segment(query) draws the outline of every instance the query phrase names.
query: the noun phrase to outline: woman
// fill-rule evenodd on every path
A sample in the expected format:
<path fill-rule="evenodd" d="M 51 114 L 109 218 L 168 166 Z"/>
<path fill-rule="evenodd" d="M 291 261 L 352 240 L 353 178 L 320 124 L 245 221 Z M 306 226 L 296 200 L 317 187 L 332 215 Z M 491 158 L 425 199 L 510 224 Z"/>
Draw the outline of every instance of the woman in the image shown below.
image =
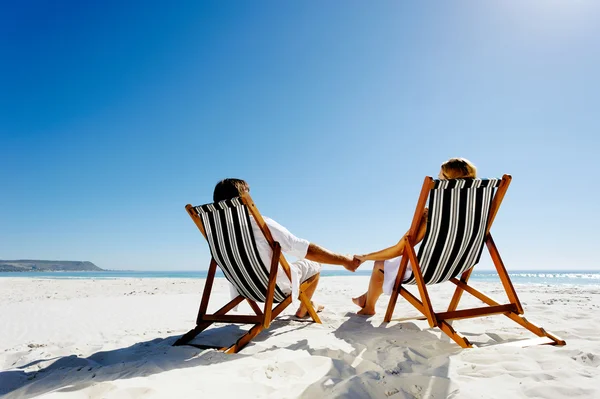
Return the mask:
<path fill-rule="evenodd" d="M 357 312 L 360 315 L 374 315 L 376 302 L 382 293 L 391 294 L 393 289 L 405 243 L 404 237 L 395 245 L 383 250 L 363 255 L 356 255 L 354 256 L 362 262 L 369 260 L 375 261 L 369 284 L 368 291 L 359 297 L 353 298 L 353 302 L 362 309 Z M 462 158 L 452 158 L 442 164 L 438 177 L 443 180 L 456 179 L 476 178 L 476 168 L 469 160 Z M 427 207 L 423 213 L 416 238 L 418 243 L 422 240 L 426 233 L 427 211 Z M 410 262 L 403 277 L 404 281 L 411 275 L 412 271 Z"/>

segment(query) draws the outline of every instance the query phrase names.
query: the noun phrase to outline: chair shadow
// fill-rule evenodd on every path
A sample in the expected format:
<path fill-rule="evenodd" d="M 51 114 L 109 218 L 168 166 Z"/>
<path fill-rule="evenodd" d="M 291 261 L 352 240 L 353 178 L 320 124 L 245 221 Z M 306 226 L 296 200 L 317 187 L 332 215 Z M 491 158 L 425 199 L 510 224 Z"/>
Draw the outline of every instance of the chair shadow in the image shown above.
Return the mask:
<path fill-rule="evenodd" d="M 455 398 L 461 396 L 457 385 L 451 381 L 449 374 L 450 358 L 464 350 L 476 350 L 461 348 L 449 337 L 437 328 L 430 328 L 422 316 L 395 318 L 389 324 L 376 317 L 368 318 L 351 313 L 346 313 L 344 322 L 334 331 L 334 336 L 346 342 L 354 349 L 351 353 L 340 350 L 306 348 L 308 342 L 290 346 L 289 349 L 304 349 L 314 356 L 325 356 L 332 359 L 332 365 L 327 374 L 306 388 L 300 396 L 302 398 L 325 397 L 386 397 L 401 393 L 400 397 L 428 397 Z M 480 348 L 522 341 L 519 337 L 505 337 L 492 333 L 472 333 L 462 331 L 463 335 Z M 419 325 L 411 321 L 422 320 Z"/>
<path fill-rule="evenodd" d="M 444 334 L 425 325 L 419 326 L 407 318 L 393 320 L 390 324 L 351 313 L 346 313 L 342 324 L 332 332 L 335 337 L 349 344 L 351 351 L 311 346 L 307 339 L 285 347 L 290 350 L 305 350 L 312 356 L 330 357 L 332 364 L 330 371 L 304 390 L 300 397 L 343 396 L 349 393 L 358 397 L 382 397 L 401 392 L 408 396 L 427 397 L 431 396 L 454 397 L 457 393 L 448 376 L 450 357 L 462 350 Z M 74 355 L 33 360 L 12 370 L 0 372 L 0 395 L 7 395 L 6 399 L 14 394 L 20 398 L 29 398 L 54 391 L 63 392 L 77 391 L 101 382 L 149 376 L 171 370 L 222 363 L 254 355 L 241 353 L 230 355 L 218 351 L 201 349 L 191 346 L 171 346 L 181 335 L 176 335 L 137 343 L 125 348 L 97 352 L 85 358 Z M 206 330 L 193 341 L 207 345 L 228 346 L 247 331 L 238 325 L 228 324 L 214 326 Z M 284 318 L 275 320 L 270 327 L 252 340 L 249 346 L 291 331 L 310 327 L 314 323 Z M 282 348 L 274 346 L 261 351 L 276 350 Z M 34 371 L 25 370 L 35 366 L 40 368 Z M 491 337 L 500 342 L 501 337 Z"/>
<path fill-rule="evenodd" d="M 237 354 L 231 355 L 215 350 L 201 349 L 191 346 L 171 346 L 181 335 L 165 337 L 133 344 L 129 347 L 97 352 L 85 358 L 74 355 L 35 360 L 9 371 L 0 371 L 0 394 L 4 398 L 9 398 L 13 393 L 20 398 L 29 398 L 55 391 L 62 392 L 70 392 L 84 389 L 89 386 L 101 382 L 149 376 L 171 370 L 202 366 L 237 360 L 251 355 Z M 206 330 L 193 341 L 209 345 L 228 346 L 247 331 L 237 325 L 228 324 L 215 326 Z M 279 334 L 278 329 L 289 326 L 284 323 L 273 323 L 270 329 L 258 335 L 254 340 L 263 341 L 274 335 Z M 45 363 L 51 363 L 34 371 L 26 371 L 26 369 L 35 366 L 39 367 Z"/>
<path fill-rule="evenodd" d="M 322 397 L 386 397 L 401 392 L 408 397 L 456 397 L 458 390 L 452 383 L 448 374 L 449 370 L 450 356 L 462 350 L 453 342 L 444 341 L 433 329 L 427 328 L 423 329 L 413 322 L 391 323 L 380 322 L 347 312 L 346 319 L 334 332 L 335 336 L 351 345 L 354 349 L 350 354 L 341 350 L 321 349 L 308 349 L 312 356 L 326 356 L 332 358 L 332 365 L 328 373 L 304 390 L 300 397 L 305 398 Z"/>

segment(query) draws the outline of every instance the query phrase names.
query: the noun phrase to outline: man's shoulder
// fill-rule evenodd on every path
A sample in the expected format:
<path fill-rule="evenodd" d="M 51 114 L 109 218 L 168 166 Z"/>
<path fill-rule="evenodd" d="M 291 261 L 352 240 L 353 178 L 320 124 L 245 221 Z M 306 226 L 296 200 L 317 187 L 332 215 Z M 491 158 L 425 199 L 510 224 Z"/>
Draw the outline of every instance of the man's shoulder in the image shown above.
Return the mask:
<path fill-rule="evenodd" d="M 267 223 L 273 222 L 278 223 L 271 218 L 267 216 L 263 215 L 261 215 L 262 219 Z M 253 215 L 250 215 L 250 219 L 253 221 L 255 221 L 255 219 Z"/>
<path fill-rule="evenodd" d="M 263 215 L 263 218 L 265 222 L 266 223 L 270 226 L 278 227 L 279 228 L 283 228 L 283 226 L 279 223 L 273 219 Z"/>
<path fill-rule="evenodd" d="M 267 216 L 263 215 L 261 215 L 265 223 L 269 226 L 276 227 L 276 228 L 283 227 L 277 222 L 273 219 Z M 250 218 L 253 223 L 254 224 L 258 225 L 256 222 L 256 221 L 252 215 L 251 214 Z"/>
<path fill-rule="evenodd" d="M 262 217 L 265 221 L 266 222 L 273 222 L 275 221 L 271 218 L 267 216 L 263 215 L 261 215 Z"/>
<path fill-rule="evenodd" d="M 265 222 L 271 230 L 274 230 L 282 234 L 286 234 L 287 235 L 291 234 L 287 228 L 279 223 L 273 219 L 266 216 L 262 215 L 262 217 Z"/>

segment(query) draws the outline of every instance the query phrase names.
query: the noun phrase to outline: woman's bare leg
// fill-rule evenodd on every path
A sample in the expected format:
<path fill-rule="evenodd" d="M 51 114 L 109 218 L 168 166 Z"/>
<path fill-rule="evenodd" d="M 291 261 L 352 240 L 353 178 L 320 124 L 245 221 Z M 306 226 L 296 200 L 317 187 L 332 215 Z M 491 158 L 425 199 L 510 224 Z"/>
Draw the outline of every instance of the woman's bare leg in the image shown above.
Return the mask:
<path fill-rule="evenodd" d="M 364 294 L 356 298 L 353 298 L 353 302 L 360 307 L 363 308 L 356 313 L 362 315 L 375 315 L 375 306 L 377 301 L 383 292 L 384 272 L 384 261 L 375 261 L 369 284 L 368 291 Z"/>

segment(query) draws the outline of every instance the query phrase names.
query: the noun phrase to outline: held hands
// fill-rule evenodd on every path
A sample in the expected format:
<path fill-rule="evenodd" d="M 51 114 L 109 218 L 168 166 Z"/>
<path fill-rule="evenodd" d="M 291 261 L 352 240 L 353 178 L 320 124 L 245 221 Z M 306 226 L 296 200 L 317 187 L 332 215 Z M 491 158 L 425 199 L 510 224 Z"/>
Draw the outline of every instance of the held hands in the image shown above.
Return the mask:
<path fill-rule="evenodd" d="M 343 266 L 349 271 L 353 272 L 362 264 L 364 260 L 359 257 L 355 255 L 354 256 L 346 255 L 346 261 Z"/>
<path fill-rule="evenodd" d="M 365 262 L 367 260 L 367 256 L 365 255 L 354 255 L 354 259 L 358 259 L 360 262 L 361 263 Z"/>

